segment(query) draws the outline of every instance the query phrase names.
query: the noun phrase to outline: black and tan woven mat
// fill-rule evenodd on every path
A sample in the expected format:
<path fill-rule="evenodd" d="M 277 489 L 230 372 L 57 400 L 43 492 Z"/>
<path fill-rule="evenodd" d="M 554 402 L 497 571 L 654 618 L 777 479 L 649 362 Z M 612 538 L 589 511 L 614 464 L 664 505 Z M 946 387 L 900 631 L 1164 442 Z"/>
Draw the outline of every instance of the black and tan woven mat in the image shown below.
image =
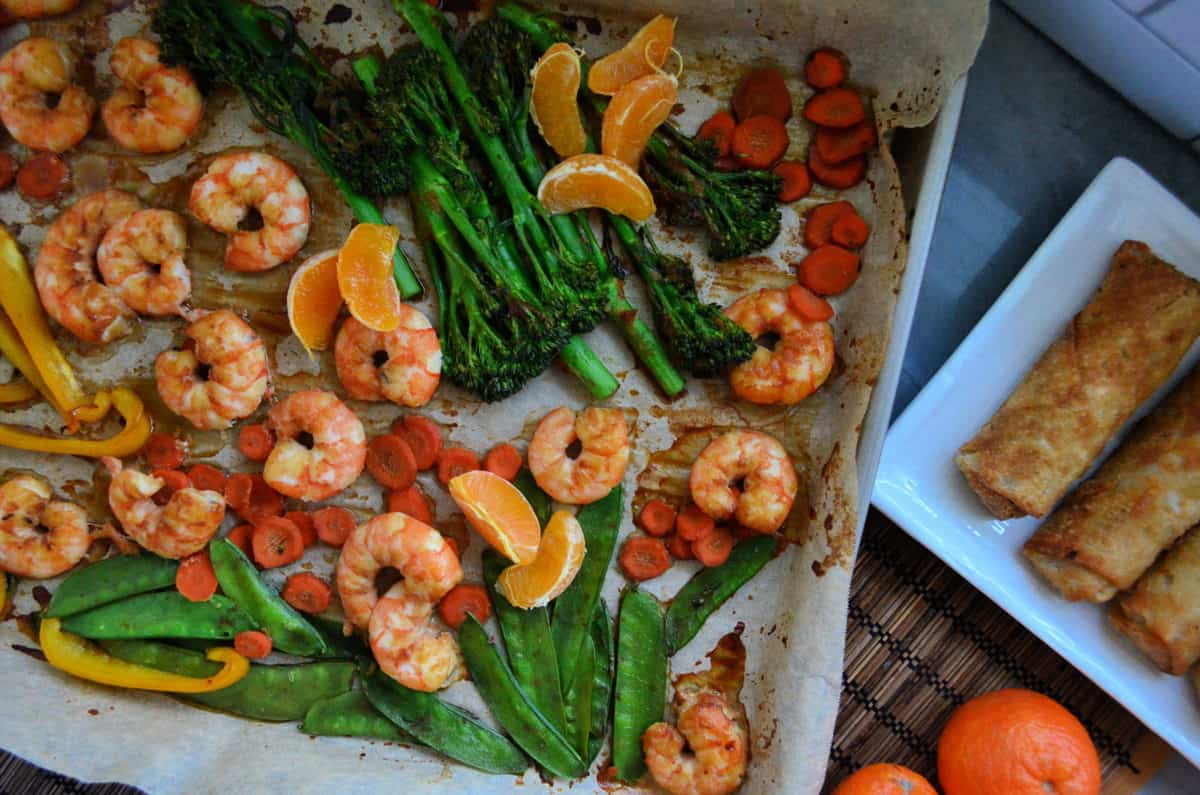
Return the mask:
<path fill-rule="evenodd" d="M 880 760 L 904 764 L 928 776 L 936 784 L 936 741 L 952 709 L 973 696 L 1001 687 L 1018 686 L 1042 691 L 1069 707 L 1084 723 L 1100 751 L 1105 773 L 1105 795 L 1132 794 L 1162 763 L 1168 751 L 1165 745 L 1116 703 L 950 569 L 878 513 L 870 513 L 851 589 L 844 674 L 840 710 L 831 751 L 827 790 L 858 767 Z M 80 792 L 89 795 L 133 795 L 137 790 L 117 785 L 84 785 L 2 753 L 0 757 L 0 794 L 45 795 Z"/>

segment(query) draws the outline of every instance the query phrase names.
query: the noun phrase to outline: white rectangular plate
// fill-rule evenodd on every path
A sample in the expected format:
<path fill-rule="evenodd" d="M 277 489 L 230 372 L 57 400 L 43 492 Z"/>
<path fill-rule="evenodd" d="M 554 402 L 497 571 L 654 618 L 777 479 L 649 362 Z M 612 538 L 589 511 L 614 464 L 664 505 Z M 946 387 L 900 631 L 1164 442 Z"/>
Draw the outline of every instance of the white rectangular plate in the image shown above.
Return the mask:
<path fill-rule="evenodd" d="M 1195 765 L 1200 765 L 1200 703 L 1186 678 L 1164 675 L 1109 625 L 1104 606 L 1066 602 L 1027 565 L 1019 549 L 1042 521 L 1031 517 L 1001 522 L 988 514 L 952 462 L 955 452 L 987 421 L 1099 285 L 1119 244 L 1127 239 L 1143 240 L 1162 258 L 1195 278 L 1200 278 L 1200 218 L 1131 161 L 1116 158 L 1105 167 L 961 345 L 896 422 L 887 436 L 875 483 L 872 503 L 1111 695 Z M 1138 420 L 1200 359 L 1200 345 L 1195 345 L 1173 377 L 1138 413 Z"/>

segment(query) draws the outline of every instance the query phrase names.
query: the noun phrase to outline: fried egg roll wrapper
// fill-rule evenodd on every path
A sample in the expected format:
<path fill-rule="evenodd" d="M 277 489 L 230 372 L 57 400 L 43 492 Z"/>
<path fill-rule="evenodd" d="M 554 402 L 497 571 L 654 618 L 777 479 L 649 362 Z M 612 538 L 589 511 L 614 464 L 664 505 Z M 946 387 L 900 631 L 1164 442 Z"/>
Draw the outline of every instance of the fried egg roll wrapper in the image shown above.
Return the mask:
<path fill-rule="evenodd" d="M 1200 657 L 1200 528 L 1193 528 L 1140 579 L 1132 592 L 1122 594 L 1115 603 L 1110 617 L 1116 628 L 1136 644 L 1162 671 L 1175 675 L 1183 675 Z"/>
<path fill-rule="evenodd" d="M 1117 591 L 1129 589 L 1162 552 L 1200 520 L 1200 368 L 1196 369 L 1145 419 L 1092 477 L 1082 484 L 1024 545 L 1024 552 L 1035 568 L 1069 600 L 1101 602 L 1111 599 Z"/>
<path fill-rule="evenodd" d="M 987 509 L 1000 520 L 1026 515 L 1045 516 L 1070 487 L 1091 465 L 1117 430 L 1169 377 L 1200 332 L 1200 283 L 1155 257 L 1147 245 L 1128 240 L 1118 248 L 1109 271 L 1096 294 L 1043 355 L 988 423 L 959 452 L 954 461 Z"/>

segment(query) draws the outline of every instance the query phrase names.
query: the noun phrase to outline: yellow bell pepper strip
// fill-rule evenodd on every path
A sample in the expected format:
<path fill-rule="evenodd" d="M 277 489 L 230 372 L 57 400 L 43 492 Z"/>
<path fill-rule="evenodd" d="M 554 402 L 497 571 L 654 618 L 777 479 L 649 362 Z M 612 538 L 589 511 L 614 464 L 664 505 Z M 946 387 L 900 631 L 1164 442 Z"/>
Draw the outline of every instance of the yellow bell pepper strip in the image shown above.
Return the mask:
<path fill-rule="evenodd" d="M 69 409 L 56 403 L 53 395 L 46 385 L 32 358 L 23 343 L 16 329 L 6 315 L 0 310 L 0 353 L 25 376 L 26 380 L 44 396 L 61 415 L 66 416 Z M 17 402 L 17 398 L 12 400 L 0 402 Z"/>
<path fill-rule="evenodd" d="M 0 224 L 0 305 L 17 331 L 52 398 L 47 398 L 61 413 L 70 411 L 89 402 L 65 356 L 56 344 L 38 297 L 26 262 L 17 243 L 5 227 Z"/>
<path fill-rule="evenodd" d="M 33 398 L 39 393 L 35 386 L 26 380 L 20 380 L 0 385 L 0 404 L 8 404 L 24 402 Z"/>
<path fill-rule="evenodd" d="M 48 662 L 53 666 L 71 675 L 98 683 L 126 688 L 178 693 L 203 693 L 223 689 L 238 682 L 249 672 L 250 664 L 246 658 L 229 647 L 211 648 L 206 654 L 207 659 L 222 663 L 224 667 L 211 677 L 190 677 L 166 672 L 121 660 L 108 654 L 86 640 L 61 629 L 61 619 L 42 618 L 39 634 L 39 642 Z"/>
<path fill-rule="evenodd" d="M 0 424 L 0 445 L 30 451 L 72 455 L 95 458 L 109 456 L 120 458 L 132 455 L 143 448 L 151 432 L 151 422 L 145 411 L 142 400 L 131 389 L 119 387 L 109 392 L 99 392 L 94 399 L 94 405 L 81 406 L 73 412 L 77 419 L 90 422 L 102 417 L 107 411 L 109 406 L 115 407 L 124 419 L 125 426 L 120 432 L 106 439 L 90 440 L 45 436 L 11 425 Z"/>

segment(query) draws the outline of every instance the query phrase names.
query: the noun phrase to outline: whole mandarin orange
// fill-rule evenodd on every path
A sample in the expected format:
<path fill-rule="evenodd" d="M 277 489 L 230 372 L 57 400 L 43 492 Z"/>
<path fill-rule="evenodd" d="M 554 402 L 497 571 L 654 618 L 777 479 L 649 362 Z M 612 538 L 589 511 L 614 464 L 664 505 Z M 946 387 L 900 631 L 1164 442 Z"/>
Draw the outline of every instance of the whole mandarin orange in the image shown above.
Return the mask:
<path fill-rule="evenodd" d="M 1097 752 L 1083 725 L 1065 708 L 1046 696 L 1025 689 L 1005 689 L 985 694 L 965 703 L 953 713 L 938 742 L 938 773 L 945 795 L 1099 795 L 1101 784 L 1100 762 Z"/>
<path fill-rule="evenodd" d="M 914 771 L 899 765 L 883 763 L 878 763 L 864 767 L 841 782 L 831 795 L 937 795 L 936 791 L 924 777 Z"/>

